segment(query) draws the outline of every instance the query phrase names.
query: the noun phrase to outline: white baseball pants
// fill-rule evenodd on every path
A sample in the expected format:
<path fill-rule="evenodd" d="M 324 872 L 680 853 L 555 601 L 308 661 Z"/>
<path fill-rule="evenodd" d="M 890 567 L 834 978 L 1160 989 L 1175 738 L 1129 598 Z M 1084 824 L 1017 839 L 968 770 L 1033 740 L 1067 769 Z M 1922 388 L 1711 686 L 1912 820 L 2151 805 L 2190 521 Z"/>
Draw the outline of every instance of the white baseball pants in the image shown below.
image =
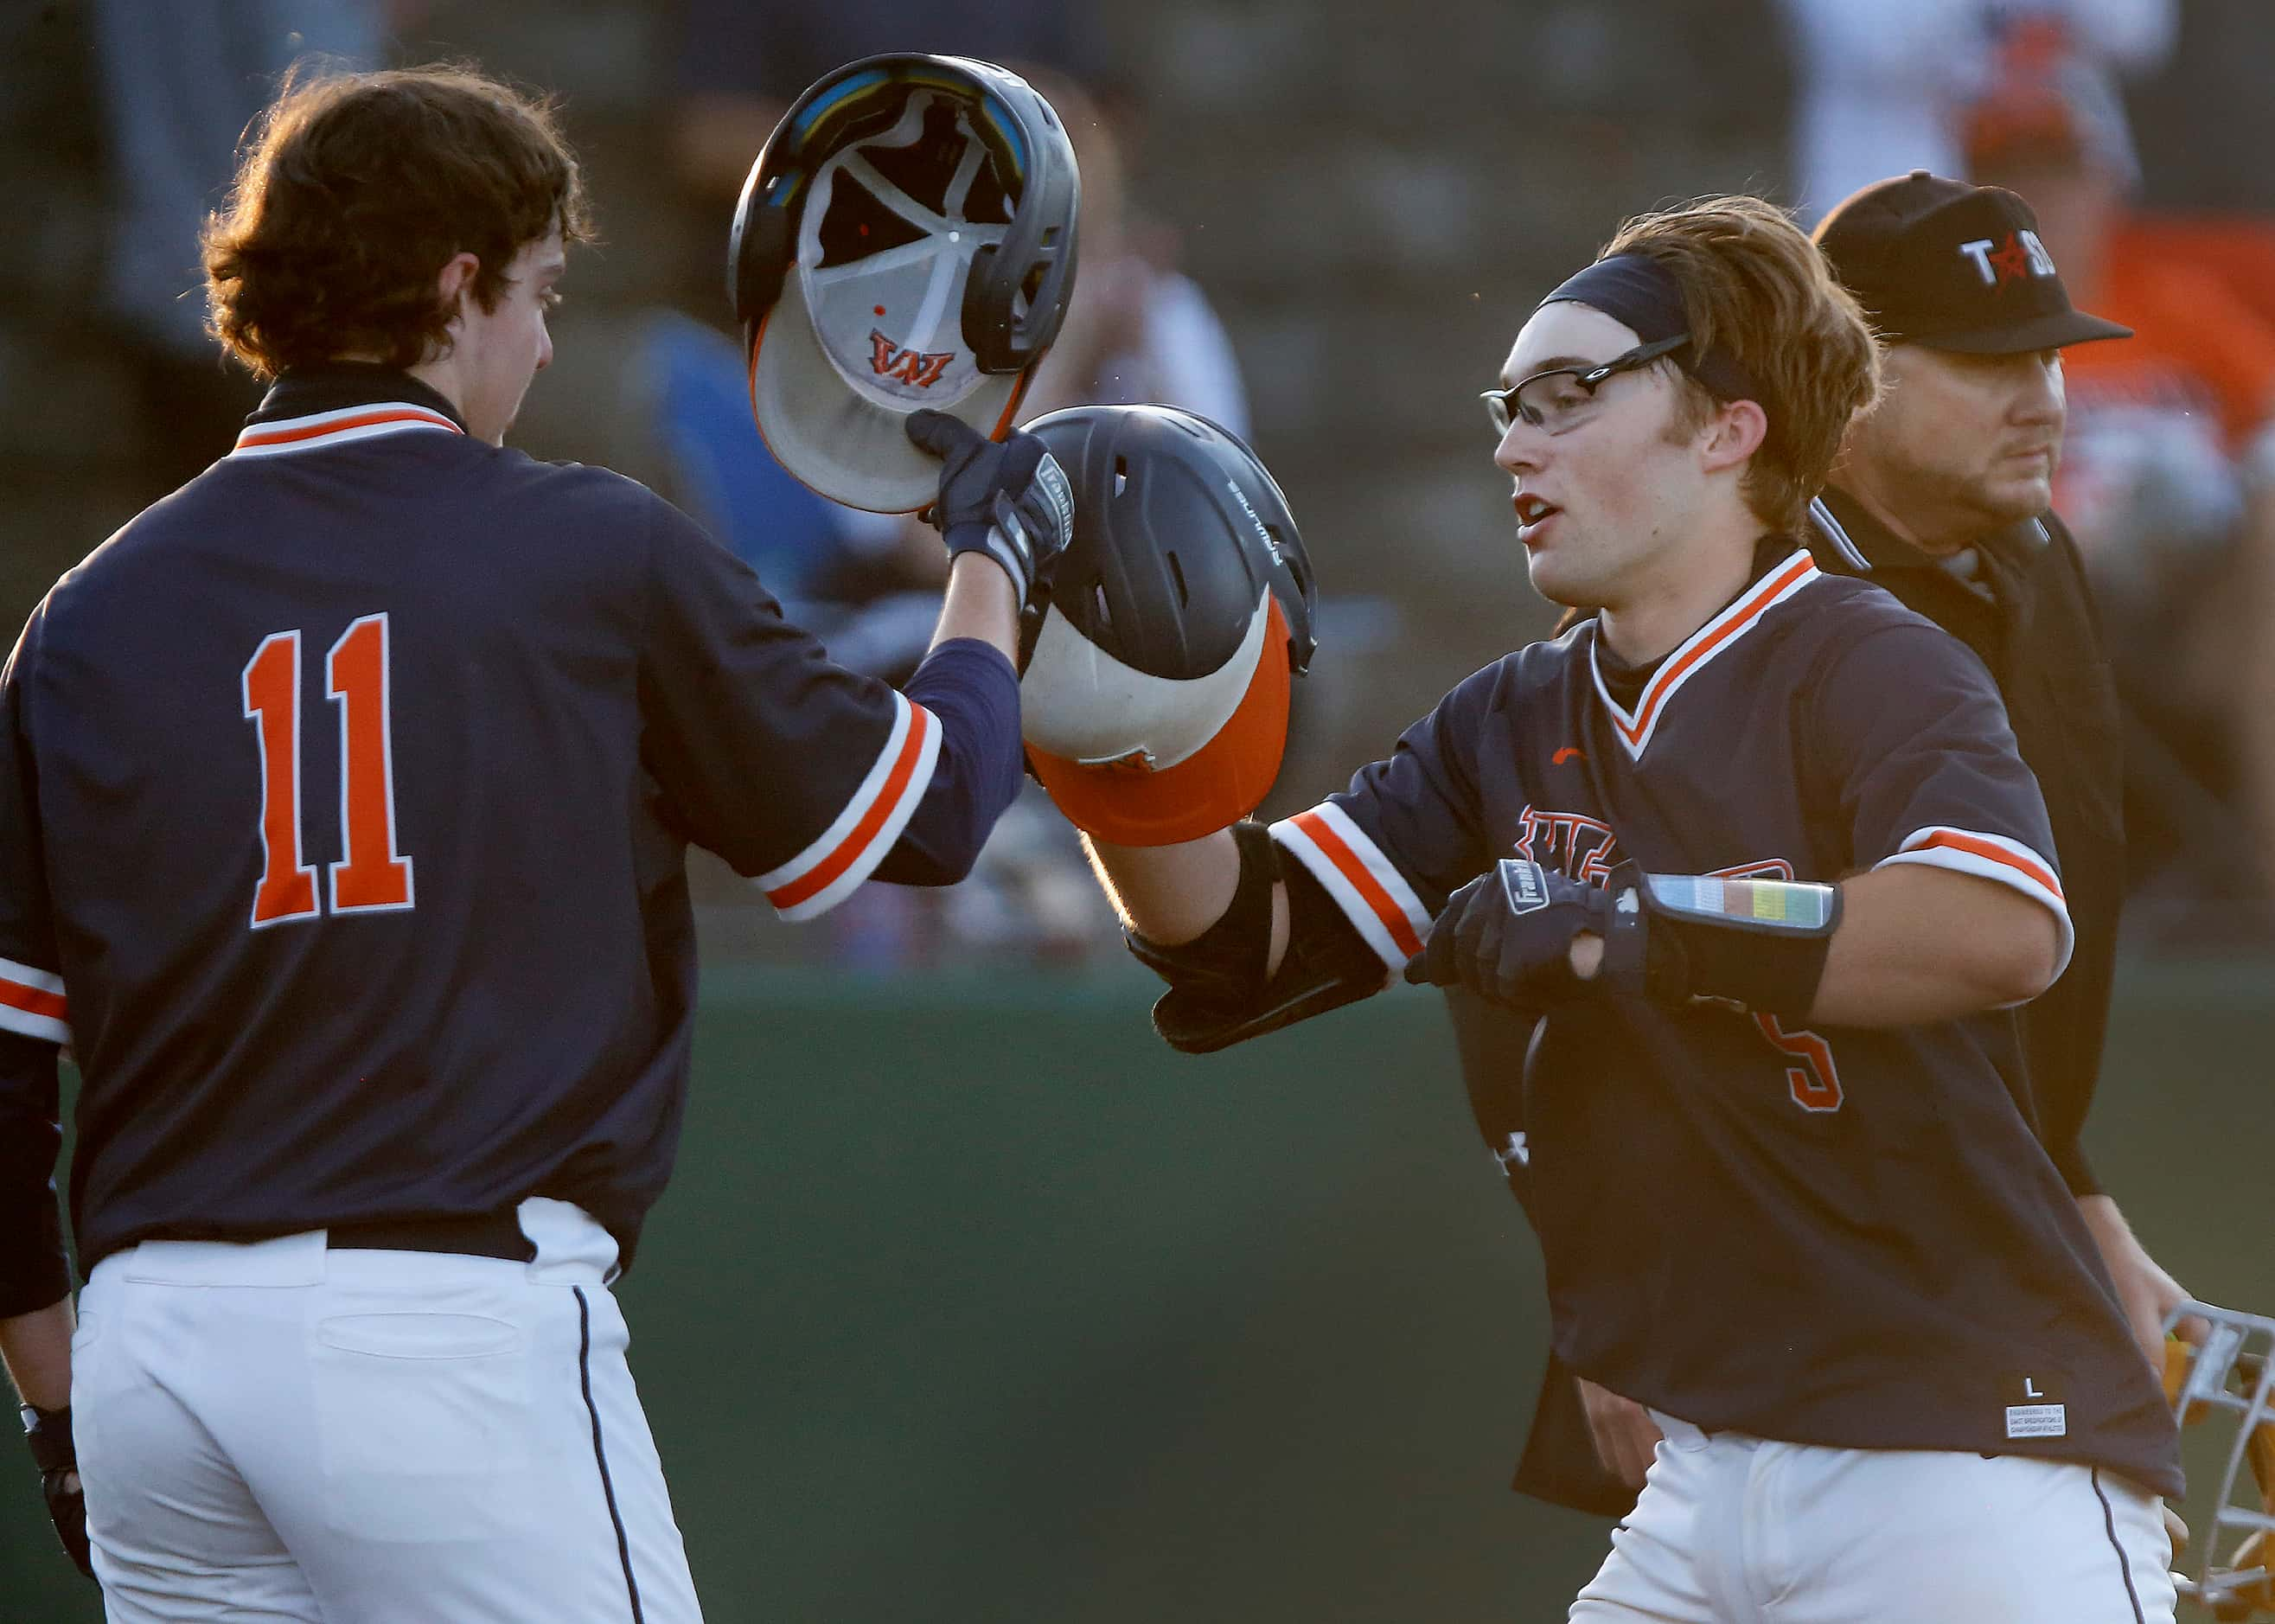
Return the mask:
<path fill-rule="evenodd" d="M 250 1244 L 148 1242 L 99 1263 L 81 1296 L 72 1402 L 95 1565 L 112 1624 L 182 1620 L 488 1624 L 691 1624 L 700 1616 L 658 1457 L 624 1359 L 629 1333 L 609 1289 L 616 1246 L 578 1207 L 539 1198 L 521 1205 L 521 1225 L 538 1249 L 533 1263 L 432 1252 L 328 1250 L 322 1231 Z"/>
<path fill-rule="evenodd" d="M 1850 1450 L 1779 1443 L 1733 1433 L 1704 1434 L 1681 1419 L 1655 1415 L 1664 1434 L 1635 1511 L 1613 1534 L 1613 1552 L 1568 1613 L 1573 1624 L 2173 1624 L 2176 1598 L 2168 1570 L 2171 1552 L 2158 1499 L 2125 1477 L 2083 1465 L 1968 1453 Z"/>

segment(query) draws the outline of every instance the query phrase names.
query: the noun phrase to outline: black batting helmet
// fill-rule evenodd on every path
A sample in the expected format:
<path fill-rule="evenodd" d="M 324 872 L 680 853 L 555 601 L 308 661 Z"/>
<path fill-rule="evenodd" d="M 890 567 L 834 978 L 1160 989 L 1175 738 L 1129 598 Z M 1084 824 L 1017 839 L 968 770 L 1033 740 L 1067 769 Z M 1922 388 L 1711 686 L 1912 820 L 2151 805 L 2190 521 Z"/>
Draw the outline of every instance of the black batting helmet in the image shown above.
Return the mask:
<path fill-rule="evenodd" d="M 1313 651 L 1314 582 L 1300 535 L 1277 483 L 1238 436 L 1198 415 L 1162 404 L 1069 407 L 1028 424 L 1067 473 L 1076 497 L 1071 543 L 1052 570 L 1048 607 L 1026 638 L 1021 693 L 1023 729 L 1032 767 L 1054 800 L 1078 827 L 1119 845 L 1160 845 L 1199 837 L 1252 812 L 1276 778 L 1285 743 L 1291 674 L 1304 671 Z"/>
<path fill-rule="evenodd" d="M 771 449 L 788 470 L 827 497 L 879 512 L 915 510 L 934 495 L 939 465 L 907 443 L 902 419 L 918 408 L 945 410 L 993 437 L 1009 428 L 1029 380 L 1056 336 L 1073 288 L 1079 186 L 1074 152 L 1056 114 L 1022 79 L 989 63 L 943 55 L 888 55 L 862 59 L 822 78 L 793 103 L 752 167 L 739 201 L 730 239 L 729 289 L 748 352 L 753 414 Z"/>

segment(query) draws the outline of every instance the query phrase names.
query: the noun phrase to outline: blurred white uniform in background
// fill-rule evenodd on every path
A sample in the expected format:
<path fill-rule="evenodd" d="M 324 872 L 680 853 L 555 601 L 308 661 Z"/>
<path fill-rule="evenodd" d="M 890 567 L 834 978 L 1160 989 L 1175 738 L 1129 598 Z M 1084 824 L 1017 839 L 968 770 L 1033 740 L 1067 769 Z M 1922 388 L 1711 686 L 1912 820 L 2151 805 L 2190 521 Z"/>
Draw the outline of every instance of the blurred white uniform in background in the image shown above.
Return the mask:
<path fill-rule="evenodd" d="M 1994 78 L 2006 50 L 2032 37 L 2056 36 L 2074 53 L 2121 76 L 2146 72 L 2169 55 L 2178 30 L 2179 0 L 1782 0 L 1796 77 L 1793 165 L 1800 212 L 1810 222 L 1862 186 L 1919 168 L 1946 176 L 1965 173 L 1952 115 Z"/>

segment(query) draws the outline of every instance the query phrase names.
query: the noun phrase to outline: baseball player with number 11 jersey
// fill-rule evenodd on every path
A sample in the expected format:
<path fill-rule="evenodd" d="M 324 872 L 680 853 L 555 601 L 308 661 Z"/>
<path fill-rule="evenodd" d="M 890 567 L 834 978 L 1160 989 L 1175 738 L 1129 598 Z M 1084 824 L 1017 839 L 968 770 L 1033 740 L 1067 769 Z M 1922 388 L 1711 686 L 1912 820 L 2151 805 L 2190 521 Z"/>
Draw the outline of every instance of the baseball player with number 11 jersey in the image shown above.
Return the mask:
<path fill-rule="evenodd" d="M 273 387 L 227 457 L 125 527 L 48 593 L 0 676 L 0 1335 L 57 1526 L 124 1624 L 190 1618 L 688 1624 L 700 1613 L 611 1289 L 671 1171 L 684 1108 L 698 978 L 684 854 L 699 844 L 752 879 L 784 918 L 814 918 L 873 877 L 938 886 L 958 879 L 1019 784 L 1016 625 L 1023 595 L 1063 539 L 1064 480 L 1032 437 L 995 443 L 944 415 L 909 420 L 933 454 L 951 575 L 935 647 L 901 692 L 834 664 L 741 564 L 654 492 L 603 469 L 540 462 L 503 443 L 525 389 L 553 353 L 546 317 L 586 221 L 577 168 L 543 108 L 465 69 L 431 69 L 296 81 L 270 110 L 207 250 L 218 326 Z M 85 1285 L 76 1337 L 53 1192 L 59 1045 L 72 1044 L 82 1072 L 70 1200 Z"/>

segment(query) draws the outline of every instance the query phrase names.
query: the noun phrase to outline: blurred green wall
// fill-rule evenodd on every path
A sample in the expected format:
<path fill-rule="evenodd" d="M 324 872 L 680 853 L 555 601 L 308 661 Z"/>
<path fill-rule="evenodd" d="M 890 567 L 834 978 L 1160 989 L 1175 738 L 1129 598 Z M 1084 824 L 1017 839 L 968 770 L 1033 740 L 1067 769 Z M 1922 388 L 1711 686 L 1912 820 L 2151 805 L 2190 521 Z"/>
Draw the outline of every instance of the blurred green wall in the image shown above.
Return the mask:
<path fill-rule="evenodd" d="M 624 1290 L 633 1354 L 710 1618 L 843 1624 L 1136 1624 L 1161 1620 L 1555 1620 L 1603 1550 L 1604 1525 L 1518 1499 L 1504 1487 L 1536 1385 L 1542 1340 L 1537 1254 L 1469 1129 L 1437 1000 L 1402 992 L 1219 1057 L 1178 1058 L 1151 1036 L 1142 979 L 898 983 L 731 970 L 710 976 L 683 1167 Z M 2275 965 L 2128 970 L 2091 1144 L 2151 1250 L 2202 1295 L 2275 1310 L 2267 1187 Z M 0 1619 L 94 1619 L 93 1595 L 52 1549 L 27 1462 L 0 1454 Z"/>

